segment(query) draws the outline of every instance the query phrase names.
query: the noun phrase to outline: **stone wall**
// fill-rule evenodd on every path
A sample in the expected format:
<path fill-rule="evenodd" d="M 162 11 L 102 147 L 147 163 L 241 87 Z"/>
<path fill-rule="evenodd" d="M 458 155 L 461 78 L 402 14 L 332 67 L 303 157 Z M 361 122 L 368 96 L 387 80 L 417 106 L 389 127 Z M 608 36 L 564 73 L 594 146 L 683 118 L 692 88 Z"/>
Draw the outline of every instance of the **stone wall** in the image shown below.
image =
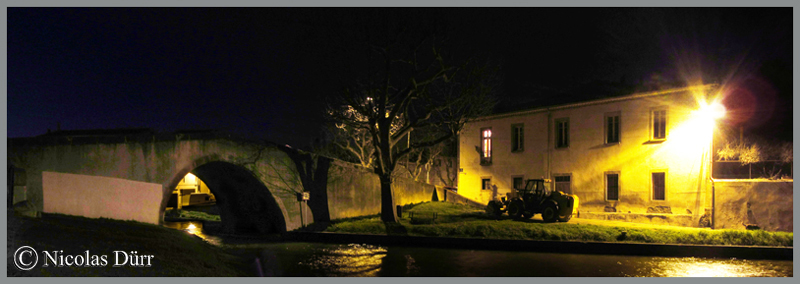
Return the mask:
<path fill-rule="evenodd" d="M 44 207 L 42 212 L 82 216 L 90 218 L 108 218 L 122 220 L 131 220 L 154 224 L 158 224 L 160 220 L 159 207 L 162 200 L 162 185 L 158 184 L 134 181 L 116 178 L 49 172 L 42 172 L 43 195 Z"/>
<path fill-rule="evenodd" d="M 334 160 L 329 170 L 327 190 L 330 219 L 336 219 L 371 215 L 380 213 L 381 207 L 380 181 L 378 175 L 357 165 Z M 423 183 L 403 178 L 395 178 L 392 183 L 395 205 L 403 205 L 431 201 L 436 190 L 433 185 Z M 442 198 L 437 192 L 437 199 Z"/>
<path fill-rule="evenodd" d="M 457 204 L 461 204 L 470 206 L 483 209 L 487 206 L 488 202 L 485 204 L 470 199 L 460 195 L 456 192 L 451 190 L 443 189 L 439 189 L 444 197 L 443 201 Z"/>
<path fill-rule="evenodd" d="M 716 229 L 746 229 L 746 224 L 755 225 L 762 229 L 770 231 L 780 231 L 793 232 L 793 181 L 745 180 L 717 180 L 714 182 L 716 215 L 714 219 Z"/>

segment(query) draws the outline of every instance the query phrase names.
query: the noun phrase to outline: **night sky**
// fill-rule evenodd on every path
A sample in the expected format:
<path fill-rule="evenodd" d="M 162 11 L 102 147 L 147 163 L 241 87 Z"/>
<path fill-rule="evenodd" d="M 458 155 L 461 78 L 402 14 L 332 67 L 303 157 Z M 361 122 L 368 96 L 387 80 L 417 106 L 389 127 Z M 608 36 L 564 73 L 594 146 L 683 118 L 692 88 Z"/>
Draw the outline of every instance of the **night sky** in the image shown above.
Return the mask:
<path fill-rule="evenodd" d="M 444 27 L 451 49 L 473 56 L 489 58 L 502 66 L 503 86 L 498 111 L 521 105 L 537 105 L 553 97 L 584 99 L 627 94 L 655 81 L 689 81 L 702 77 L 703 81 L 724 84 L 733 92 L 725 104 L 743 114 L 729 122 L 743 125 L 752 133 L 792 141 L 792 8 L 773 9 L 761 8 L 456 8 L 420 9 L 312 8 L 164 9 L 8 8 L 8 137 L 25 137 L 41 135 L 60 126 L 62 130 L 126 128 L 151 128 L 159 132 L 192 129 L 215 129 L 302 147 L 319 135 L 325 98 L 353 82 L 355 70 L 347 62 L 358 52 L 342 53 L 342 41 L 331 28 L 363 25 L 380 26 L 382 20 L 402 20 Z"/>

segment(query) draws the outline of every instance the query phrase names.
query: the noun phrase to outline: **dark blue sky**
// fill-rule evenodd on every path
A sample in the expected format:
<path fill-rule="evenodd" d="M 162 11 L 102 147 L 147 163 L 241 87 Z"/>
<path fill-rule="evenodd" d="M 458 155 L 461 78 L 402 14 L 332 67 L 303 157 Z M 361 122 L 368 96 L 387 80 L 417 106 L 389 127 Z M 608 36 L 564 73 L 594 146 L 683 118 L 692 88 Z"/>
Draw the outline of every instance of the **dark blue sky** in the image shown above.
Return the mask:
<path fill-rule="evenodd" d="M 318 133 L 325 96 L 350 84 L 346 57 L 327 44 L 337 39 L 327 28 L 346 21 L 371 26 L 379 23 L 358 21 L 375 12 L 371 9 L 289 9 L 285 8 L 197 9 L 54 8 L 40 9 L 8 8 L 8 137 L 37 136 L 60 125 L 63 130 L 146 127 L 161 131 L 184 129 L 218 129 L 296 145 L 308 144 Z M 744 82 L 744 78 L 756 78 L 775 90 L 761 109 L 779 123 L 756 122 L 752 128 L 774 125 L 768 135 L 788 132 L 791 141 L 791 112 L 792 9 L 752 8 L 642 9 L 592 8 L 449 8 L 445 9 L 396 9 L 387 11 L 404 15 L 413 21 L 431 21 L 447 27 L 451 47 L 473 55 L 489 57 L 502 64 L 504 85 L 500 103 L 533 102 L 554 94 L 579 97 L 596 96 L 588 86 L 625 84 L 638 87 L 658 73 L 664 78 L 679 80 L 687 75 L 701 74 L 707 82 Z"/>

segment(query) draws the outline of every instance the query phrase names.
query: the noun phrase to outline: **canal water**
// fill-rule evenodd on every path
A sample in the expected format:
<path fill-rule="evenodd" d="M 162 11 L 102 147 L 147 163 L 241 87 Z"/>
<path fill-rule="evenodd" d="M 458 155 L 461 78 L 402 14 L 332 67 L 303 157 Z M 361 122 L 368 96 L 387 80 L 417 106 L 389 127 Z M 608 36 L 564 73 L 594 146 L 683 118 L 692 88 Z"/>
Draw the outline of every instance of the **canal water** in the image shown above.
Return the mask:
<path fill-rule="evenodd" d="M 229 244 L 222 238 L 202 234 L 202 223 L 193 223 L 195 229 L 188 229 L 192 222 L 178 222 L 167 226 L 195 234 L 214 244 L 225 244 L 231 253 L 251 260 L 253 275 L 274 276 L 310 276 L 379 277 L 383 276 L 458 277 L 479 276 L 484 277 L 793 277 L 793 261 L 671 257 L 543 253 L 534 252 L 481 250 L 396 246 L 383 246 L 363 244 L 334 244 L 297 242 L 285 243 L 264 243 L 256 242 Z"/>

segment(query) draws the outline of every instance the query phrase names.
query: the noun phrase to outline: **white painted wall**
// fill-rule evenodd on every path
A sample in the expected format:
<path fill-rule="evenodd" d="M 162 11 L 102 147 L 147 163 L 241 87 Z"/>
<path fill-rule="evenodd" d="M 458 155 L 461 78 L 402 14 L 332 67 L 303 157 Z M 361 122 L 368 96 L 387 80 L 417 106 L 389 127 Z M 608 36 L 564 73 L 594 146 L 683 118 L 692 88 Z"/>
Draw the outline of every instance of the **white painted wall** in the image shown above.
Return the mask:
<path fill-rule="evenodd" d="M 158 224 L 160 219 L 159 209 L 163 196 L 162 184 L 149 183 L 116 178 L 51 172 L 43 171 L 42 175 L 43 193 L 43 212 L 82 216 L 90 218 L 106 218 L 122 220 L 132 220 L 147 223 Z"/>
<path fill-rule="evenodd" d="M 638 96 L 618 100 L 594 102 L 490 116 L 467 124 L 459 138 L 460 171 L 458 193 L 484 203 L 492 196 L 480 188 L 482 178 L 491 178 L 491 182 L 498 187 L 499 196 L 504 196 L 506 192 L 512 191 L 512 177 L 519 176 L 526 178 L 552 178 L 557 174 L 571 173 L 572 183 L 572 193 L 579 197 L 584 210 L 602 211 L 605 205 L 614 207 L 620 212 L 633 212 L 642 213 L 652 206 L 670 206 L 675 214 L 702 213 L 706 204 L 707 156 L 708 140 L 698 139 L 684 129 L 692 127 L 692 111 L 698 108 L 694 91 L 677 91 L 643 97 Z M 652 142 L 650 136 L 650 110 L 659 107 L 668 108 L 667 137 L 666 141 Z M 475 147 L 481 145 L 480 134 L 481 129 L 491 127 L 493 134 L 492 165 L 480 165 L 480 159 Z M 619 112 L 621 116 L 621 139 L 619 143 L 605 144 L 605 114 Z M 666 200 L 652 200 L 650 176 L 652 171 L 667 171 Z M 569 148 L 554 148 L 555 119 L 569 118 Z M 605 201 L 605 175 L 608 171 L 619 173 L 619 201 Z M 524 124 L 524 152 L 511 152 L 512 126 L 516 124 Z"/>

